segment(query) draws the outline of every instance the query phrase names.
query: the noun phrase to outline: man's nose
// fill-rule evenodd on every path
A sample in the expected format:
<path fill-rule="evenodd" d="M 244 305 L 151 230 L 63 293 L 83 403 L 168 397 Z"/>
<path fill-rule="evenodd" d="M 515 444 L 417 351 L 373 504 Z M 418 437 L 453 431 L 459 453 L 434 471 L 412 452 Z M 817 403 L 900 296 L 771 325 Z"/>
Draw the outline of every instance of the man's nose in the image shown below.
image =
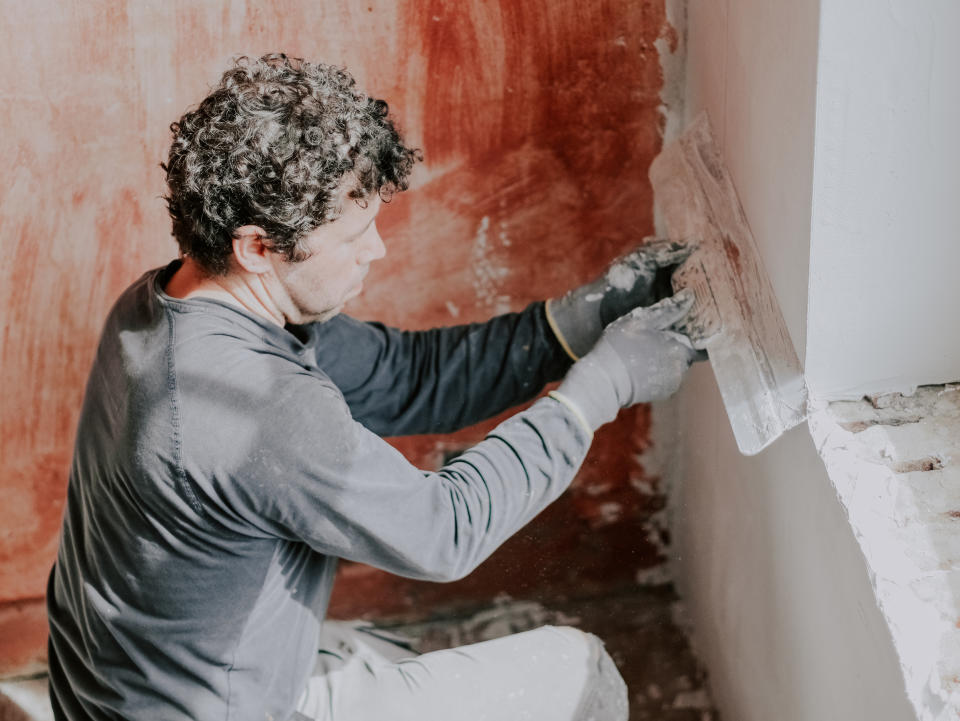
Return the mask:
<path fill-rule="evenodd" d="M 384 257 L 386 253 L 386 249 L 375 223 L 373 224 L 365 235 L 363 250 L 361 254 L 360 260 L 362 264 L 366 264 Z"/>

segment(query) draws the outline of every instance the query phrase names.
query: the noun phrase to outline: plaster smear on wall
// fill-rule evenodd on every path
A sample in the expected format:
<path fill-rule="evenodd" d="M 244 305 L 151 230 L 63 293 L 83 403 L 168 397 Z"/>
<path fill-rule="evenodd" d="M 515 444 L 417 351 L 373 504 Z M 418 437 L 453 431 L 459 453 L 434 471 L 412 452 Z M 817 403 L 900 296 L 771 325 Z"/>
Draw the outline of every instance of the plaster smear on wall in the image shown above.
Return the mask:
<path fill-rule="evenodd" d="M 684 112 L 686 44 L 686 0 L 666 0 L 665 4 L 666 22 L 663 33 L 654 43 L 663 69 L 663 86 L 660 94 L 661 102 L 660 110 L 662 119 L 664 145 L 677 138 L 683 128 Z"/>
<path fill-rule="evenodd" d="M 922 386 L 912 397 L 898 394 L 822 404 L 809 417 L 810 430 L 867 561 L 878 603 L 889 625 L 902 668 L 909 698 L 921 721 L 944 721 L 960 717 L 960 385 Z"/>
<path fill-rule="evenodd" d="M 481 220 L 473 241 L 471 256 L 473 275 L 473 286 L 476 293 L 477 302 L 491 311 L 493 315 L 508 313 L 511 309 L 511 300 L 509 295 L 499 292 L 505 278 L 509 275 L 510 269 L 506 266 L 495 262 L 490 255 L 490 251 L 488 235 L 490 228 L 490 217 L 485 215 Z"/>

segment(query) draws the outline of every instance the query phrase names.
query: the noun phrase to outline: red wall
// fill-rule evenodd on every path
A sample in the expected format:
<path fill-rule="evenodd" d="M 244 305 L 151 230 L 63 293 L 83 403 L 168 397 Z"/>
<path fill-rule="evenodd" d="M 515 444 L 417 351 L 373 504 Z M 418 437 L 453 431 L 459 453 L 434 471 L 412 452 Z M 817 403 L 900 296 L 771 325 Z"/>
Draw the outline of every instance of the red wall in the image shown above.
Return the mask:
<path fill-rule="evenodd" d="M 176 254 L 160 194 L 169 123 L 201 97 L 235 53 L 259 54 L 273 49 L 348 66 L 367 90 L 389 100 L 409 138 L 426 153 L 412 191 L 396 198 L 381 216 L 389 256 L 377 265 L 353 313 L 412 328 L 474 320 L 557 293 L 600 272 L 607 260 L 652 231 L 652 201 L 645 171 L 660 147 L 662 71 L 654 40 L 672 35 L 661 0 L 407 0 L 373 0 L 352 4 L 295 0 L 260 3 L 171 1 L 153 4 L 100 0 L 78 3 L 1 1 L 5 31 L 0 53 L 5 79 L 0 114 L 0 234 L 5 262 L 0 267 L 1 355 L 5 378 L 0 432 L 0 672 L 22 669 L 42 651 L 42 614 L 37 612 L 53 557 L 77 412 L 99 327 L 112 299 L 139 274 Z M 641 408 L 601 434 L 574 488 L 471 578 L 445 586 L 409 583 L 357 566 L 344 567 L 333 609 L 337 615 L 425 613 L 436 606 L 484 600 L 501 591 L 527 596 L 602 591 L 630 581 L 635 571 L 660 560 L 642 521 L 664 501 L 636 455 L 649 443 L 650 412 Z M 483 437 L 476 429 L 451 439 L 415 438 L 397 444 L 424 466 L 436 465 L 440 454 Z"/>

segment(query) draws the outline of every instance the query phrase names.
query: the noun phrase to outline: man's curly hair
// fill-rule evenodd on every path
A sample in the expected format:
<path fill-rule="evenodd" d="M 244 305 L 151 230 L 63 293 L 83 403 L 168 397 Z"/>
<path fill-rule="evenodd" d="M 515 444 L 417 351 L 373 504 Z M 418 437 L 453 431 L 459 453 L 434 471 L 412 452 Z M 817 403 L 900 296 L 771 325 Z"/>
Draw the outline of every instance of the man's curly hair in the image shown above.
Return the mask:
<path fill-rule="evenodd" d="M 415 162 L 422 158 L 419 150 L 406 147 L 388 114 L 387 102 L 363 94 L 347 70 L 273 53 L 255 60 L 240 56 L 202 103 L 170 126 L 174 137 L 167 162 L 161 166 L 166 171 L 169 195 L 165 196 L 179 248 L 212 276 L 228 272 L 234 231 L 245 224 L 264 228 L 270 248 L 293 262 L 307 257 L 299 243 L 308 232 L 339 217 L 341 192 L 361 203 L 375 192 L 387 201 L 393 193 L 407 189 L 409 175 Z"/>

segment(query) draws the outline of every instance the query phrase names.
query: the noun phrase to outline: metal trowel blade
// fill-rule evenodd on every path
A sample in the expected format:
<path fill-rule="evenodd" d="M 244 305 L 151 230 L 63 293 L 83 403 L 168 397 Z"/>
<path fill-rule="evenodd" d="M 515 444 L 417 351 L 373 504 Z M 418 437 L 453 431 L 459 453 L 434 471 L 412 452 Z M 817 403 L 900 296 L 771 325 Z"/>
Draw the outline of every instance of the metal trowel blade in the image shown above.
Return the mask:
<path fill-rule="evenodd" d="M 800 364 L 734 186 L 712 136 L 708 118 L 704 112 L 677 140 L 665 148 L 651 166 L 650 175 L 656 197 L 671 239 L 696 242 L 696 250 L 673 274 L 674 289 L 692 287 L 696 300 L 685 330 L 695 347 L 707 350 L 739 450 L 746 455 L 756 454 L 786 431 L 805 420 L 807 392 Z"/>

